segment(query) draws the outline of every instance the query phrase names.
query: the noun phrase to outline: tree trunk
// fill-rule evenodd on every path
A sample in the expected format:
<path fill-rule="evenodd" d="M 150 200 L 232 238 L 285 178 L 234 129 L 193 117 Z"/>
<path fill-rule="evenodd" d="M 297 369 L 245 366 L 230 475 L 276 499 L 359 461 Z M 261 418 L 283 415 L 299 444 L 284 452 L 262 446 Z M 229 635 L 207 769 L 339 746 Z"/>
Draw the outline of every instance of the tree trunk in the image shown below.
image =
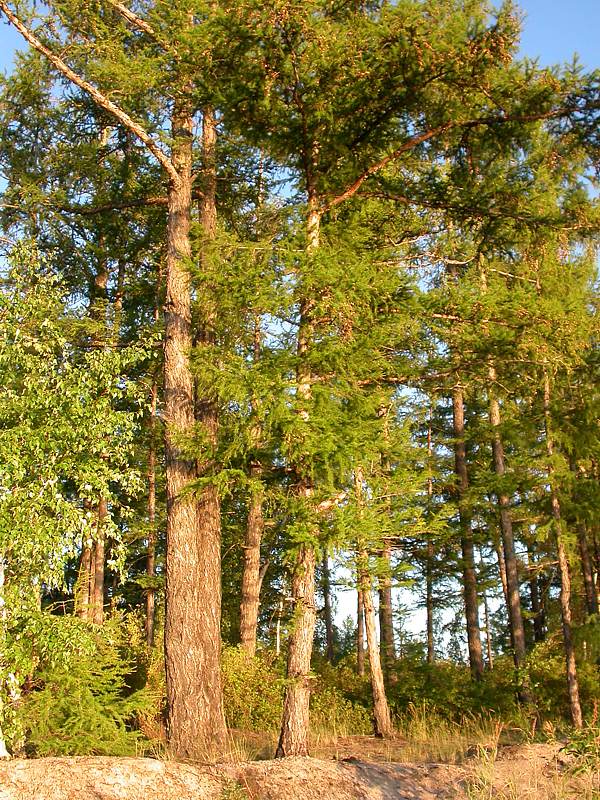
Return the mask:
<path fill-rule="evenodd" d="M 6 619 L 7 615 L 6 611 L 5 594 L 5 563 L 3 554 L 0 554 L 0 654 L 4 654 L 6 643 Z M 4 714 L 5 698 L 7 694 L 7 688 L 3 679 L 0 683 L 0 759 L 10 758 L 10 755 L 7 749 L 5 739 L 2 728 L 2 724 L 4 720 Z"/>
<path fill-rule="evenodd" d="M 295 619 L 289 642 L 286 686 L 280 737 L 275 757 L 308 754 L 310 682 L 310 666 L 316 618 L 314 595 L 316 558 L 312 544 L 302 544 L 299 549 L 292 579 L 292 599 L 295 609 Z M 311 371 L 307 358 L 314 334 L 314 323 L 312 319 L 312 300 L 305 298 L 300 302 L 300 315 L 297 350 L 298 363 L 296 377 L 299 418 L 307 425 L 309 421 L 308 406 L 312 398 Z M 309 258 L 319 248 L 320 222 L 319 201 L 309 182 L 308 191 L 307 240 L 307 254 Z M 297 481 L 296 491 L 299 498 L 308 504 L 313 494 L 312 480 L 307 473 L 307 466 L 299 463 L 294 465 Z"/>
<path fill-rule="evenodd" d="M 470 668 L 474 679 L 479 680 L 483 677 L 484 669 L 481 640 L 478 606 L 477 581 L 475 568 L 474 549 L 470 514 L 467 507 L 465 496 L 469 486 L 464 427 L 464 408 L 462 388 L 457 384 L 454 388 L 452 397 L 453 403 L 453 424 L 455 460 L 455 469 L 458 481 L 457 486 L 459 511 L 461 530 L 461 544 L 463 568 L 463 588 Z"/>
<path fill-rule="evenodd" d="M 493 652 L 492 648 L 490 624 L 489 606 L 486 592 L 483 592 L 484 615 L 486 639 L 486 645 L 488 664 L 489 671 L 493 670 Z"/>
<path fill-rule="evenodd" d="M 544 641 L 545 637 L 545 618 L 543 606 L 540 595 L 539 582 L 536 572 L 536 565 L 534 549 L 531 545 L 528 545 L 529 579 L 530 594 L 533 619 L 534 640 L 536 643 Z"/>
<path fill-rule="evenodd" d="M 257 461 L 253 461 L 250 466 L 250 476 L 252 480 L 252 488 L 250 497 L 244 548 L 240 612 L 240 646 L 251 656 L 255 656 L 260 602 L 261 576 L 260 553 L 264 527 L 263 505 L 264 501 L 264 489 L 262 481 L 263 465 Z M 259 362 L 261 350 L 261 338 L 260 321 L 256 317 L 254 325 L 254 336 L 253 351 L 254 365 Z M 261 432 L 258 421 L 251 432 L 252 442 L 255 447 L 260 446 Z M 255 415 L 258 410 L 258 401 L 252 399 L 252 410 Z"/>
<path fill-rule="evenodd" d="M 330 575 L 329 566 L 329 560 L 327 555 L 324 555 L 322 563 L 323 575 L 322 585 L 324 600 L 324 616 L 326 635 L 326 657 L 330 664 L 334 662 L 334 634 L 332 612 Z"/>
<path fill-rule="evenodd" d="M 301 545 L 297 558 L 292 579 L 292 596 L 294 604 L 294 618 L 289 644 L 287 667 L 287 676 L 282 723 L 278 745 L 275 756 L 279 758 L 294 755 L 308 756 L 309 733 L 310 667 L 316 618 L 316 611 L 314 599 L 315 587 L 315 558 L 314 549 L 307 545 Z"/>
<path fill-rule="evenodd" d="M 262 485 L 259 490 L 254 485 L 250 498 L 250 503 L 246 528 L 246 534 L 244 548 L 244 559 L 242 577 L 242 596 L 240 608 L 240 639 L 241 647 L 251 656 L 255 656 L 256 648 L 261 582 L 260 550 L 264 527 L 263 506 L 263 493 Z M 256 478 L 262 474 L 262 470 L 259 464 L 252 464 L 250 470 L 250 476 Z"/>
<path fill-rule="evenodd" d="M 382 553 L 382 558 L 385 563 L 384 574 L 380 577 L 379 602 L 379 617 L 381 637 L 380 645 L 381 661 L 386 679 L 393 684 L 395 676 L 393 670 L 396 658 L 394 638 L 392 592 L 391 571 L 391 547 L 387 542 Z"/>
<path fill-rule="evenodd" d="M 190 107 L 180 101 L 174 111 L 172 158 L 179 180 L 171 179 L 168 196 L 167 250 L 164 367 L 167 523 L 165 643 L 165 657 L 167 696 L 167 733 L 170 750 L 176 758 L 200 760 L 225 743 L 226 732 L 222 703 L 220 667 L 220 546 L 218 532 L 219 522 L 205 505 L 185 491 L 197 475 L 196 465 L 181 448 L 181 437 L 192 434 L 195 428 L 194 387 L 189 358 L 192 343 L 190 279 L 186 262 L 191 258 L 190 241 L 193 119 Z"/>
<path fill-rule="evenodd" d="M 359 676 L 363 677 L 365 673 L 365 630 L 364 607 L 361 589 L 359 585 L 357 592 L 357 640 L 356 644 L 357 650 L 357 672 Z"/>
<path fill-rule="evenodd" d="M 157 384 L 155 380 L 152 386 L 150 419 L 149 420 L 148 486 L 148 522 L 149 526 L 146 562 L 146 574 L 150 580 L 154 580 L 156 573 L 156 543 L 157 539 L 156 520 L 156 443 L 155 439 L 156 431 L 157 395 Z M 149 586 L 146 591 L 145 604 L 145 625 L 146 643 L 149 649 L 154 646 L 155 614 L 155 590 L 153 586 Z"/>
<path fill-rule="evenodd" d="M 506 577 L 507 607 L 515 667 L 518 673 L 522 670 L 526 657 L 526 641 L 521 604 L 518 569 L 509 496 L 501 489 L 497 494 Z M 490 364 L 488 372 L 489 382 L 489 419 L 493 429 L 492 450 L 495 474 L 501 479 L 506 475 L 506 467 L 504 449 L 500 431 L 501 419 L 499 403 L 492 390 L 497 379 L 495 367 Z M 522 676 L 522 687 L 518 693 L 523 702 L 532 702 L 531 690 L 526 676 Z"/>
<path fill-rule="evenodd" d="M 547 372 L 544 372 L 544 411 L 546 442 L 546 447 L 549 458 L 548 474 L 550 483 L 552 518 L 553 517 L 561 584 L 560 601 L 567 680 L 571 715 L 574 726 L 581 729 L 583 722 L 581 707 L 574 646 L 572 633 L 571 594 L 571 583 L 568 559 L 563 540 L 561 511 L 559 498 L 554 484 L 552 460 L 554 452 L 554 446 L 550 430 L 550 382 Z"/>
<path fill-rule="evenodd" d="M 375 736 L 386 738 L 393 736 L 393 729 L 385 689 L 383 670 L 377 640 L 375 614 L 370 580 L 366 569 L 361 569 L 361 584 L 370 672 L 373 703 Z M 361 559 L 364 564 L 367 560 L 367 555 L 363 553 Z"/>
<path fill-rule="evenodd" d="M 593 566 L 588 546 L 586 526 L 580 522 L 577 527 L 577 534 L 585 596 L 586 609 L 588 614 L 598 614 L 598 599 L 594 583 Z"/>
<path fill-rule="evenodd" d="M 97 534 L 92 548 L 93 570 L 93 584 L 90 580 L 91 612 L 91 621 L 95 624 L 99 625 L 103 624 L 104 618 L 104 587 L 105 565 L 105 535 L 104 528 L 108 512 L 108 505 L 105 499 L 101 498 L 97 507 Z"/>
<path fill-rule="evenodd" d="M 434 627 L 434 597 L 433 593 L 434 587 L 434 545 L 430 534 L 428 534 L 427 543 L 426 570 L 426 625 L 427 647 L 427 664 L 433 664 L 435 660 Z M 428 513 L 432 515 L 433 487 L 433 452 L 432 433 L 431 414 L 427 434 L 428 460 L 428 477 L 427 481 Z"/>
<path fill-rule="evenodd" d="M 82 550 L 79 562 L 78 575 L 74 589 L 75 615 L 81 619 L 88 620 L 90 616 L 91 603 L 90 592 L 92 574 L 92 539 L 82 544 Z"/>

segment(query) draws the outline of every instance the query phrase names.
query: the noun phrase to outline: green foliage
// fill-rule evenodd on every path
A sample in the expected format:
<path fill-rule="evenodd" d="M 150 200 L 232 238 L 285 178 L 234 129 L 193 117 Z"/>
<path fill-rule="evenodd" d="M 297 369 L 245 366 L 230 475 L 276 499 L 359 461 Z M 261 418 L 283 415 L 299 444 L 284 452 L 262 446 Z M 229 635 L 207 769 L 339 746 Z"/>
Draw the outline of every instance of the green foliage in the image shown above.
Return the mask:
<path fill-rule="evenodd" d="M 280 723 L 284 686 L 283 665 L 269 658 L 268 654 L 264 653 L 252 658 L 239 647 L 224 647 L 222 659 L 222 670 L 225 716 L 230 727 L 253 731 L 266 730 L 275 730 Z"/>
<path fill-rule="evenodd" d="M 111 620 L 102 627 L 94 627 L 70 617 L 56 617 L 46 620 L 46 639 L 35 654 L 39 660 L 19 709 L 25 733 L 25 750 L 35 756 L 62 755 L 135 755 L 141 750 L 141 735 L 135 728 L 138 715 L 149 712 L 156 700 L 147 690 L 132 691 L 129 684 L 136 668 L 127 639 L 125 621 L 119 617 Z M 61 649 L 56 648 L 57 639 L 61 644 Z"/>

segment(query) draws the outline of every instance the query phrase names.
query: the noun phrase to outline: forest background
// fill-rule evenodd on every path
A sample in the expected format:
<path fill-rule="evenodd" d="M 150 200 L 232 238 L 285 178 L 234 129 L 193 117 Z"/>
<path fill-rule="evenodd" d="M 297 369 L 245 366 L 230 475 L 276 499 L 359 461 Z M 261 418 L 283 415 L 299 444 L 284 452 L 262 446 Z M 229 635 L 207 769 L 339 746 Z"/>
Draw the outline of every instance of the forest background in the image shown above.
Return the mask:
<path fill-rule="evenodd" d="M 3 590 L 2 729 L 12 752 L 127 752 L 166 741 L 177 756 L 198 757 L 225 746 L 228 727 L 272 731 L 283 717 L 278 754 L 307 752 L 309 693 L 315 728 L 392 734 L 417 707 L 450 722 L 480 711 L 529 730 L 566 723 L 595 730 L 598 695 L 598 613 L 596 256 L 597 212 L 593 195 L 597 80 L 580 70 L 509 73 L 517 32 L 508 12 L 486 38 L 480 4 L 460 4 L 455 30 L 436 19 L 440 64 L 464 38 L 483 42 L 466 83 L 508 104 L 521 91 L 512 124 L 466 124 L 462 140 L 418 141 L 421 117 L 392 82 L 382 84 L 383 104 L 375 83 L 351 91 L 337 71 L 356 67 L 333 48 L 324 54 L 319 31 L 294 4 L 281 4 L 274 55 L 269 49 L 270 22 L 259 19 L 275 69 L 265 79 L 244 47 L 249 37 L 233 6 L 224 27 L 252 78 L 252 93 L 235 86 L 235 68 L 220 51 L 211 53 L 227 74 L 222 84 L 195 86 L 195 69 L 162 42 L 148 22 L 113 2 L 113 32 L 99 4 L 80 20 L 68 2 L 47 6 L 61 23 L 38 28 L 40 43 L 87 84 L 56 86 L 62 67 L 25 54 L 2 86 L 3 230 L 10 263 L 3 292 L 2 513 Z M 164 225 L 164 207 L 176 208 L 174 187 L 187 159 L 199 172 L 188 240 Z M 328 109 L 307 87 L 297 36 L 317 45 L 319 83 L 342 82 Z M 360 605 L 359 625 L 334 625 L 335 583 L 338 575 L 354 576 Z M 407 586 L 427 613 L 422 637 L 410 632 L 392 599 L 397 586 Z M 205 58 L 211 46 L 186 30 L 180 18 L 150 8 L 150 18 L 181 36 L 177 47 Z M 443 139 L 459 94 L 443 109 L 437 95 L 427 98 Z M 198 141 L 188 154 L 160 119 L 165 112 Z M 351 17 L 331 12 L 339 36 L 370 35 Z M 260 95 L 283 75 L 288 82 L 266 116 Z M 161 77 L 170 71 L 183 88 L 160 101 Z M 337 124 L 349 111 L 368 121 L 361 133 Z M 553 101 L 579 97 L 552 128 Z M 161 337 L 175 346 L 171 372 L 161 364 Z M 309 141 L 294 115 L 326 138 Z M 385 59 L 374 59 L 370 80 L 381 80 Z M 380 644 L 375 640 L 374 590 L 379 600 Z M 156 153 L 171 182 L 168 194 L 156 166 Z M 169 312 L 188 293 L 189 310 Z M 165 574 L 172 593 L 164 618 Z M 176 406 L 182 384 L 189 402 Z M 159 642 L 166 635 L 166 672 Z"/>

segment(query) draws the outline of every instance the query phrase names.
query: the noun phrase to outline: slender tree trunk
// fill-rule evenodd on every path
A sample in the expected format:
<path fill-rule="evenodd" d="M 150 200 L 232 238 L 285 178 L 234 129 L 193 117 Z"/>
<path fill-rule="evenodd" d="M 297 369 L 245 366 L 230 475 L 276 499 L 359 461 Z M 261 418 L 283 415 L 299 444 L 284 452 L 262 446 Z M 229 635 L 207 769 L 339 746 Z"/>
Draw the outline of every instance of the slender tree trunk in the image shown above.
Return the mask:
<path fill-rule="evenodd" d="M 361 574 L 362 598 L 364 610 L 367 645 L 369 660 L 374 716 L 375 736 L 386 738 L 393 736 L 393 728 L 385 690 L 384 677 L 377 639 L 375 615 L 370 578 L 366 569 L 362 569 Z M 361 560 L 366 564 L 367 558 L 366 553 L 363 552 Z"/>
<path fill-rule="evenodd" d="M 3 655 L 6 647 L 6 619 L 7 615 L 5 597 L 5 564 L 4 555 L 0 553 L 0 654 Z M 10 758 L 3 732 L 2 725 L 4 721 L 4 708 L 6 703 L 7 687 L 3 679 L 0 683 L 0 759 Z"/>
<path fill-rule="evenodd" d="M 326 633 L 326 656 L 329 663 L 333 663 L 334 659 L 334 634 L 332 613 L 331 590 L 329 563 L 328 555 L 324 555 L 322 563 L 323 575 L 322 585 L 324 600 L 324 617 Z"/>
<path fill-rule="evenodd" d="M 427 543 L 426 568 L 426 625 L 427 647 L 427 663 L 433 664 L 435 660 L 434 625 L 434 561 L 435 555 L 433 542 L 430 534 L 428 534 Z M 433 500 L 433 453 L 432 432 L 431 415 L 430 417 L 427 434 L 428 460 L 428 477 L 427 482 L 428 512 L 431 516 L 433 512 L 432 504 Z"/>
<path fill-rule="evenodd" d="M 251 494 L 246 530 L 242 579 L 242 596 L 240 608 L 240 640 L 241 646 L 250 656 L 254 656 L 256 651 L 258 620 L 260 601 L 261 575 L 260 553 L 262 537 L 264 528 L 263 505 L 263 493 L 262 488 L 257 489 L 255 485 Z M 250 476 L 259 479 L 263 468 L 258 464 L 252 464 L 250 470 Z"/>
<path fill-rule="evenodd" d="M 79 564 L 78 573 L 74 591 L 75 599 L 75 613 L 77 617 L 85 620 L 89 619 L 91 606 L 90 591 L 92 574 L 92 541 L 91 539 L 83 543 Z"/>
<path fill-rule="evenodd" d="M 526 639 L 521 604 L 518 568 L 509 498 L 505 492 L 500 490 L 497 495 L 499 509 L 500 525 L 506 576 L 506 588 L 507 606 L 515 667 L 518 673 L 522 670 L 526 659 Z M 491 363 L 488 370 L 489 386 L 489 419 L 493 429 L 492 450 L 495 474 L 501 479 L 506 475 L 506 468 L 504 448 L 500 431 L 501 422 L 500 405 L 494 394 L 494 386 L 497 380 L 495 367 Z M 531 703 L 533 699 L 529 681 L 526 675 L 522 675 L 519 696 L 524 703 Z"/>
<path fill-rule="evenodd" d="M 457 489 L 461 532 L 461 544 L 463 568 L 463 588 L 470 668 L 474 680 L 481 680 L 484 670 L 479 619 L 477 585 L 471 519 L 466 503 L 465 496 L 469 486 L 464 427 L 464 408 L 462 388 L 457 384 L 454 388 L 452 397 L 453 403 L 453 418 L 455 461 L 455 469 L 458 481 Z"/>
<path fill-rule="evenodd" d="M 392 592 L 391 569 L 391 547 L 387 541 L 381 554 L 384 565 L 384 574 L 380 577 L 379 602 L 379 615 L 381 638 L 380 644 L 381 660 L 385 676 L 390 683 L 394 682 L 395 676 L 393 670 L 396 658 L 394 638 Z"/>
<path fill-rule="evenodd" d="M 549 458 L 548 472 L 550 484 L 552 517 L 553 517 L 561 584 L 560 601 L 567 680 L 571 714 L 573 723 L 576 728 L 580 728 L 584 725 L 581 708 L 574 646 L 572 634 L 571 593 L 571 584 L 569 563 L 563 539 L 561 509 L 557 491 L 554 484 L 552 460 L 554 448 L 550 430 L 550 381 L 546 370 L 544 376 L 544 411 L 546 442 L 546 447 Z"/>
<path fill-rule="evenodd" d="M 251 656 L 255 656 L 260 602 L 261 576 L 260 553 L 264 527 L 264 516 L 263 512 L 264 492 L 262 481 L 263 465 L 257 461 L 253 461 L 250 466 L 250 476 L 252 480 L 252 489 L 250 497 L 244 548 L 240 613 L 240 646 Z M 253 348 L 254 364 L 259 362 L 261 350 L 261 334 L 259 318 L 254 323 L 254 339 Z M 261 435 L 260 425 L 256 423 L 251 434 L 254 446 L 259 447 Z M 252 410 L 255 415 L 259 408 L 255 398 L 252 402 Z"/>
<path fill-rule="evenodd" d="M 484 614 L 486 641 L 486 645 L 488 664 L 489 671 L 493 670 L 494 663 L 493 662 L 493 654 L 491 638 L 489 607 L 486 591 L 483 594 Z"/>
<path fill-rule="evenodd" d="M 598 599 L 594 582 L 593 565 L 588 546 L 586 526 L 582 523 L 577 524 L 577 534 L 585 596 L 586 609 L 588 614 L 598 614 Z"/>
<path fill-rule="evenodd" d="M 493 544 L 497 559 L 499 575 L 506 607 L 509 608 L 509 597 L 507 576 L 506 565 L 502 546 L 495 530 Z M 512 636 L 512 628 L 511 630 L 511 638 Z"/>
<path fill-rule="evenodd" d="M 156 429 L 157 397 L 158 387 L 154 380 L 151 391 L 151 406 L 149 424 L 148 481 L 148 543 L 146 559 L 146 574 L 150 580 L 154 580 L 156 573 L 156 544 L 157 540 L 156 519 Z M 146 591 L 145 602 L 145 625 L 146 643 L 149 649 L 154 646 L 155 616 L 155 602 L 156 592 L 153 586 L 149 586 Z"/>
<path fill-rule="evenodd" d="M 97 535 L 92 549 L 93 569 L 93 585 L 90 581 L 91 609 L 91 621 L 95 624 L 99 625 L 103 624 L 104 618 L 104 588 L 105 566 L 105 535 L 104 528 L 108 512 L 108 504 L 105 498 L 100 498 L 97 508 Z"/>
<path fill-rule="evenodd" d="M 196 465 L 181 448 L 181 437 L 192 434 L 195 427 L 194 380 L 190 368 L 189 355 L 192 343 L 191 308 L 191 289 L 187 263 L 191 256 L 190 240 L 193 124 L 191 107 L 179 101 L 173 115 L 173 132 L 172 160 L 179 180 L 171 179 L 168 197 L 167 251 L 164 367 L 167 522 L 165 645 L 167 697 L 167 734 L 170 748 L 175 758 L 200 759 L 225 743 L 226 733 L 222 702 L 220 667 L 220 561 L 219 522 L 204 504 L 185 491 L 197 475 Z"/>
<path fill-rule="evenodd" d="M 363 677 L 365 673 L 365 630 L 364 605 L 362 595 L 362 590 L 359 585 L 357 592 L 357 639 L 356 643 L 357 651 L 357 672 L 359 676 Z"/>
<path fill-rule="evenodd" d="M 536 570 L 536 566 L 535 553 L 532 545 L 528 545 L 529 579 L 529 584 L 533 622 L 534 640 L 536 643 L 544 641 L 545 637 L 545 623 L 543 606 L 540 597 L 539 582 Z"/>
<path fill-rule="evenodd" d="M 316 612 L 314 596 L 316 559 L 313 547 L 309 544 L 302 544 L 299 549 L 292 579 L 292 598 L 295 610 L 294 623 L 289 641 L 286 687 L 280 736 L 275 757 L 308 754 L 310 681 L 310 666 L 316 618 Z M 307 357 L 314 333 L 314 323 L 312 319 L 312 301 L 305 298 L 300 304 L 300 318 L 297 350 L 298 364 L 296 377 L 300 419 L 307 425 L 309 420 L 308 406 L 312 397 L 311 372 Z M 309 185 L 307 228 L 307 254 L 309 258 L 319 248 L 320 215 L 318 198 Z M 313 494 L 313 486 L 305 465 L 296 464 L 297 496 L 308 504 Z"/>
<path fill-rule="evenodd" d="M 292 579 L 292 596 L 295 608 L 287 662 L 287 682 L 284 700 L 282 724 L 278 746 L 276 752 L 276 759 L 292 755 L 308 755 L 309 732 L 310 668 L 316 617 L 315 600 L 315 556 L 313 548 L 304 544 L 300 546 Z"/>

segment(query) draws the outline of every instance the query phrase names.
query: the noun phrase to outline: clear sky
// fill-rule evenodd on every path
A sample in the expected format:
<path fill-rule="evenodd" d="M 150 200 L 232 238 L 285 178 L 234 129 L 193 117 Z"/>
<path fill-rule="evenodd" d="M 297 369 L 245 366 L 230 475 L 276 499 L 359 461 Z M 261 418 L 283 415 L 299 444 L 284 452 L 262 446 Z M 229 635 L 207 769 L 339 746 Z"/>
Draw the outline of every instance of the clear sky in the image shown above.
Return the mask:
<path fill-rule="evenodd" d="M 519 4 L 526 15 L 522 40 L 522 53 L 532 57 L 540 57 L 540 64 L 549 65 L 571 60 L 573 53 L 577 52 L 583 64 L 590 68 L 600 68 L 600 0 L 520 0 Z M 18 33 L 4 23 L 0 25 L 0 70 L 10 69 L 13 53 L 16 46 L 21 46 L 22 40 Z"/>

